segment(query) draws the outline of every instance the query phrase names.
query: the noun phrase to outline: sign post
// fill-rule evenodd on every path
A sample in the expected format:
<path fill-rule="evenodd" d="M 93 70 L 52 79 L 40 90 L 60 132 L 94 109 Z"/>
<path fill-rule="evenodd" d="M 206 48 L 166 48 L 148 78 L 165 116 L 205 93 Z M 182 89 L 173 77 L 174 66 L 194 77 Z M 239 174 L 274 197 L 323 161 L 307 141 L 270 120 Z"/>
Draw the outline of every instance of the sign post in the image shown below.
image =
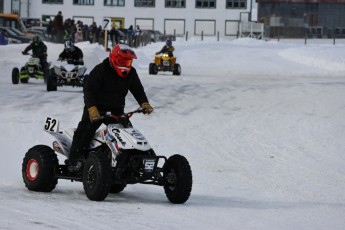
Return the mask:
<path fill-rule="evenodd" d="M 103 18 L 102 26 L 102 30 L 104 30 L 105 31 L 104 36 L 105 36 L 104 39 L 104 43 L 105 51 L 109 50 L 108 49 L 108 30 L 112 29 L 111 28 L 111 19 L 109 18 L 105 18 L 104 20 Z"/>

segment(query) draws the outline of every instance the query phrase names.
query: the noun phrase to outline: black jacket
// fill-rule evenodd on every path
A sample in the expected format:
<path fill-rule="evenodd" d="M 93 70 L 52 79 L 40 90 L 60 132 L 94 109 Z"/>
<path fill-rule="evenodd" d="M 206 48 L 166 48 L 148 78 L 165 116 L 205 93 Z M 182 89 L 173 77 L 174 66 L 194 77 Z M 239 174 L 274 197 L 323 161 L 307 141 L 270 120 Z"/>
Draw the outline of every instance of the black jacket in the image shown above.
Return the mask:
<path fill-rule="evenodd" d="M 34 45 L 33 41 L 29 46 L 27 46 L 23 52 L 23 53 L 27 53 L 28 51 L 32 50 L 33 57 L 34 56 L 40 58 L 40 59 L 48 57 L 47 56 L 47 47 L 41 40 L 38 45 Z"/>
<path fill-rule="evenodd" d="M 63 60 L 67 59 L 68 64 L 80 65 L 84 65 L 83 58 L 83 53 L 79 47 L 74 46 L 74 50 L 71 52 L 66 51 L 66 49 L 65 49 L 60 53 L 59 58 Z"/>
<path fill-rule="evenodd" d="M 121 114 L 124 112 L 125 102 L 125 98 L 129 90 L 140 105 L 145 102 L 149 102 L 148 101 L 146 94 L 140 80 L 135 68 L 133 66 L 127 77 L 123 78 L 118 76 L 115 70 L 111 66 L 108 57 L 103 62 L 94 67 L 87 78 L 86 83 L 84 89 L 84 101 L 86 108 L 90 108 L 92 106 L 96 106 L 100 112 L 105 112 L 110 111 L 114 113 Z"/>
<path fill-rule="evenodd" d="M 168 53 L 169 57 L 173 57 L 174 46 L 173 48 L 173 46 L 169 46 L 169 47 L 166 45 L 164 45 L 162 49 L 158 52 L 157 53 L 157 54 L 161 53 L 165 54 L 163 53 Z"/>

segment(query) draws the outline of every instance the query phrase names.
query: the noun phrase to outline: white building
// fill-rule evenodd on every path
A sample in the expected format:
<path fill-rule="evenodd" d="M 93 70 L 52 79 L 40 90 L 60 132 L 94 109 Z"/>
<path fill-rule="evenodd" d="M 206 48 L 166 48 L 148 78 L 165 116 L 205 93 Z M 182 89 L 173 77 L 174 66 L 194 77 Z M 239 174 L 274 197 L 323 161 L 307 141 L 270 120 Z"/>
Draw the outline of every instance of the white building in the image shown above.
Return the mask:
<path fill-rule="evenodd" d="M 132 24 L 135 28 L 138 24 L 141 29 L 146 29 L 157 30 L 170 34 L 185 35 L 187 32 L 190 36 L 197 35 L 215 36 L 219 33 L 220 36 L 238 36 L 240 33 L 240 27 L 241 23 L 251 21 L 251 15 L 257 15 L 252 13 L 252 0 L 148 0 L 9 0 L 4 2 L 3 8 L 4 13 L 17 13 L 23 18 L 37 18 L 43 21 L 50 21 L 61 10 L 64 20 L 70 18 L 76 21 L 80 20 L 89 25 L 95 21 L 99 26 L 105 18 L 110 18 L 121 28 L 127 28 Z"/>

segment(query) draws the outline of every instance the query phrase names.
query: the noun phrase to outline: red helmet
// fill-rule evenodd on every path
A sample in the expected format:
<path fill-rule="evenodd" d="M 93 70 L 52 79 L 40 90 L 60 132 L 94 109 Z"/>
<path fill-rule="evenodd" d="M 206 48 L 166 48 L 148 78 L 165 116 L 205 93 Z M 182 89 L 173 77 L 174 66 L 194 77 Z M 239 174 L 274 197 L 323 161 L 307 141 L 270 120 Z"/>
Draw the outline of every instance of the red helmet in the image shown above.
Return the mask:
<path fill-rule="evenodd" d="M 126 77 L 129 73 L 131 69 L 133 59 L 137 59 L 137 57 L 134 51 L 129 46 L 122 44 L 117 44 L 112 50 L 109 56 L 110 63 L 112 67 L 116 70 L 117 74 L 121 77 Z"/>

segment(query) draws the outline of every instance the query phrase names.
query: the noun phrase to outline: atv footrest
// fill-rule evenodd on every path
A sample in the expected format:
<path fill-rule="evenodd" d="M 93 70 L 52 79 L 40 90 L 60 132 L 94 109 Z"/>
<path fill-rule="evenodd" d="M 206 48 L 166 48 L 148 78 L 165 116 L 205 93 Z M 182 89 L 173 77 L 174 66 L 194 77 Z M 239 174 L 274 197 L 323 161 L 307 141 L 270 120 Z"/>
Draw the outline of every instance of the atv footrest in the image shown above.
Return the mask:
<path fill-rule="evenodd" d="M 65 165 L 59 165 L 57 174 L 57 178 L 60 179 L 65 179 L 75 181 L 82 181 L 82 172 L 78 172 L 73 174 L 69 172 L 68 173 L 67 166 Z"/>

